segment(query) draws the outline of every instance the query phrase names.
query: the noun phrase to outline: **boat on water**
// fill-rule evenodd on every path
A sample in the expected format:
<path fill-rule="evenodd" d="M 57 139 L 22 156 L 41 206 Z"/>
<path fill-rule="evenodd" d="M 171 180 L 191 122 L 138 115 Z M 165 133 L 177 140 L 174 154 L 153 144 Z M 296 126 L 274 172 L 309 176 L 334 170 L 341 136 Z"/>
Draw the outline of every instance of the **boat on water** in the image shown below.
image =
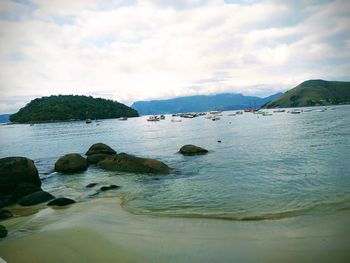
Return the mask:
<path fill-rule="evenodd" d="M 88 124 L 92 123 L 91 119 L 86 119 L 86 124 Z"/>
<path fill-rule="evenodd" d="M 154 115 L 155 116 L 151 116 L 146 120 L 148 121 L 155 122 L 156 121 L 160 121 L 160 118 L 158 116 Z"/>
<path fill-rule="evenodd" d="M 129 118 L 125 117 L 120 117 L 119 120 L 124 121 L 125 121 Z"/>
<path fill-rule="evenodd" d="M 160 115 L 160 119 L 163 120 L 165 119 L 165 115 Z"/>
<path fill-rule="evenodd" d="M 272 111 L 275 113 L 280 113 L 285 112 L 285 109 L 276 109 Z"/>
<path fill-rule="evenodd" d="M 220 120 L 220 117 L 216 116 L 212 116 L 211 120 L 214 121 Z"/>
<path fill-rule="evenodd" d="M 173 118 L 172 117 L 171 122 L 182 122 L 182 120 Z"/>
<path fill-rule="evenodd" d="M 243 114 L 243 111 L 238 111 L 237 110 L 236 115 L 240 115 Z"/>
<path fill-rule="evenodd" d="M 269 112 L 264 112 L 263 111 L 262 116 L 272 116 L 273 114 Z"/>
<path fill-rule="evenodd" d="M 289 113 L 294 114 L 300 114 L 301 112 L 301 110 L 297 109 L 292 110 L 288 111 Z"/>

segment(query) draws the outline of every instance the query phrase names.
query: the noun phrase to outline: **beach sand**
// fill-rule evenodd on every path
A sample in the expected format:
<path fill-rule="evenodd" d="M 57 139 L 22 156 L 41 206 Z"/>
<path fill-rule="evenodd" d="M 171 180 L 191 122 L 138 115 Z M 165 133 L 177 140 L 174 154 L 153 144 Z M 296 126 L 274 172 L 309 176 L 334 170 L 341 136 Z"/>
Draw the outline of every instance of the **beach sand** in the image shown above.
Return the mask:
<path fill-rule="evenodd" d="M 66 208 L 60 209 L 46 208 L 28 216 L 15 218 L 1 222 L 9 231 L 8 237 L 0 240 L 0 257 L 9 263 L 42 262 L 197 262 L 350 262 L 350 210 L 345 210 L 329 215 L 307 215 L 276 220 L 254 221 L 238 221 L 192 218 L 173 218 L 131 214 L 121 208 L 119 198 L 98 198 L 86 202 L 78 203 Z"/>

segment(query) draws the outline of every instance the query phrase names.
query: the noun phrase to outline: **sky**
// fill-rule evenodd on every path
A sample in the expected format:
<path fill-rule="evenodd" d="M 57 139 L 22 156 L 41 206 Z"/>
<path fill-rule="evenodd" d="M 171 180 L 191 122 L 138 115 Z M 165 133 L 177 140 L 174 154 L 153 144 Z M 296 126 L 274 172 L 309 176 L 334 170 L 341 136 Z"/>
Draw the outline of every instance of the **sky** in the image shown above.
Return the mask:
<path fill-rule="evenodd" d="M 130 105 L 135 101 L 168 98 L 191 95 L 229 92 L 242 93 L 246 95 L 266 96 L 289 89 L 308 79 L 317 79 L 350 81 L 350 0 L 265 1 L 245 0 L 195 0 L 191 1 L 179 0 L 109 0 L 0 0 L 0 114 L 15 112 L 31 100 L 38 97 L 62 94 L 75 94 L 112 99 Z"/>

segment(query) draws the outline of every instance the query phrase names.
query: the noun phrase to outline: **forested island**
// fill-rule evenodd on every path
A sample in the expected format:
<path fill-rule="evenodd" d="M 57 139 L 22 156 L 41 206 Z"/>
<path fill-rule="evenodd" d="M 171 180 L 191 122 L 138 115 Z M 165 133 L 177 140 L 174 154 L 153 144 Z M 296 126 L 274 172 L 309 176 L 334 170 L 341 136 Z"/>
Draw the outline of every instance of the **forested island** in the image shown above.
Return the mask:
<path fill-rule="evenodd" d="M 350 82 L 336 81 L 314 80 L 309 80 L 305 81 L 297 86 L 286 92 L 281 96 L 269 102 L 262 106 L 262 108 L 276 108 L 299 107 L 318 106 L 329 105 L 350 104 Z"/>
<path fill-rule="evenodd" d="M 56 96 L 52 96 L 39 98 L 33 100 L 24 107 L 20 109 L 17 113 L 10 115 L 10 122 L 20 123 L 41 122 L 68 121 L 73 120 L 98 119 L 104 119 L 124 117 L 135 117 L 139 116 L 137 111 L 121 103 L 111 100 L 100 98 L 94 98 L 90 96 L 72 95 L 60 95 Z"/>

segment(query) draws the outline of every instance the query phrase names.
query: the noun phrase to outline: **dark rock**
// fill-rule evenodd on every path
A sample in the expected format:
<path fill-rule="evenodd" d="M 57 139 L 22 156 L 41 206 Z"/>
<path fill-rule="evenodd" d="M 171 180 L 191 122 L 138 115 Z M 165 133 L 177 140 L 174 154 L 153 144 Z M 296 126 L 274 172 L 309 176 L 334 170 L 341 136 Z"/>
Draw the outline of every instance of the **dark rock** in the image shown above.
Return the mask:
<path fill-rule="evenodd" d="M 6 210 L 0 210 L 0 220 L 8 219 L 9 218 L 13 217 L 13 215 L 10 211 Z"/>
<path fill-rule="evenodd" d="M 12 201 L 15 202 L 19 200 L 21 198 L 30 194 L 38 191 L 42 189 L 41 188 L 31 183 L 22 183 L 17 185 L 12 195 Z"/>
<path fill-rule="evenodd" d="M 112 148 L 105 144 L 101 143 L 95 143 L 97 144 L 93 144 L 86 153 L 87 156 L 97 154 L 104 154 L 111 155 L 116 154 L 116 151 L 112 149 Z"/>
<path fill-rule="evenodd" d="M 148 173 L 167 174 L 171 173 L 173 170 L 162 162 L 154 159 L 141 158 L 123 153 L 120 154 L 111 156 L 102 161 L 98 163 L 98 166 L 103 169 L 114 171 L 118 171 L 134 173 Z"/>
<path fill-rule="evenodd" d="M 216 141 L 219 143 L 221 143 L 221 140 Z"/>
<path fill-rule="evenodd" d="M 41 182 L 39 177 L 37 168 L 35 166 L 33 161 L 27 158 L 23 157 L 7 157 L 0 159 L 0 196 L 12 194 L 18 184 L 25 183 L 31 183 L 39 187 L 41 186 Z"/>
<path fill-rule="evenodd" d="M 108 190 L 120 188 L 120 186 L 115 185 L 111 185 L 109 186 L 104 186 L 99 189 L 102 191 L 107 191 Z"/>
<path fill-rule="evenodd" d="M 39 190 L 39 191 L 32 193 L 20 199 L 18 203 L 23 206 L 29 206 L 34 205 L 48 201 L 55 198 L 54 196 L 49 193 L 42 190 Z"/>
<path fill-rule="evenodd" d="M 1 196 L 0 194 L 0 208 L 6 207 L 6 206 L 11 204 L 12 202 L 13 204 L 12 197 L 11 195 L 7 195 Z"/>
<path fill-rule="evenodd" d="M 91 188 L 97 185 L 97 183 L 91 183 L 85 186 L 87 188 Z"/>
<path fill-rule="evenodd" d="M 7 236 L 8 232 L 6 228 L 4 226 L 0 225 L 0 238 L 3 238 Z"/>
<path fill-rule="evenodd" d="M 55 171 L 65 173 L 72 173 L 86 170 L 88 166 L 87 160 L 79 154 L 75 153 L 71 153 L 63 156 L 58 159 L 55 164 Z"/>
<path fill-rule="evenodd" d="M 204 154 L 208 152 L 209 151 L 205 149 L 194 145 L 183 145 L 179 151 L 180 153 L 185 155 L 189 155 Z"/>
<path fill-rule="evenodd" d="M 63 198 L 65 197 L 61 198 L 57 198 L 51 201 L 46 205 L 51 206 L 64 206 L 69 205 L 75 203 L 75 201 L 71 199 L 67 198 Z"/>
<path fill-rule="evenodd" d="M 101 161 L 105 159 L 111 155 L 107 154 L 100 153 L 98 154 L 88 155 L 87 158 L 88 163 L 91 164 L 96 164 Z"/>

